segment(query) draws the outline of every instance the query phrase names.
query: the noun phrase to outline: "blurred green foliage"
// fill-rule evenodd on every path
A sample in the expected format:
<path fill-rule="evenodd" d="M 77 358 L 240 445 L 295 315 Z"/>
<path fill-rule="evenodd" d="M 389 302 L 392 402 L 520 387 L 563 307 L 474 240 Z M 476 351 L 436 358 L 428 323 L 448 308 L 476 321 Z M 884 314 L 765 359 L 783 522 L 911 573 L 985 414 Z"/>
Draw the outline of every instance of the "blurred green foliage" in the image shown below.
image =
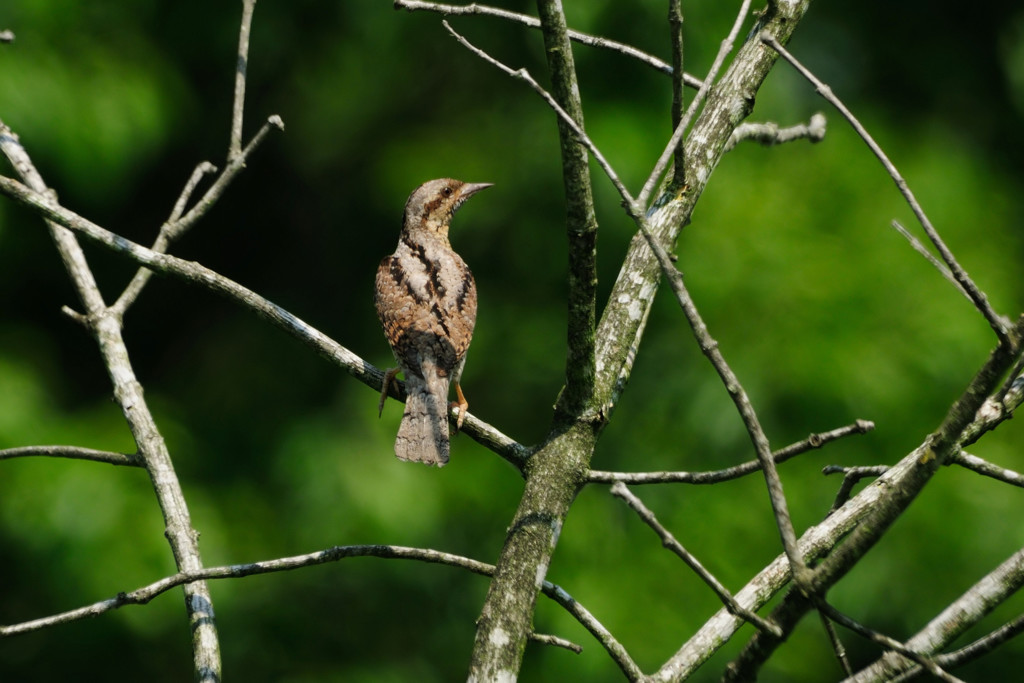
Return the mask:
<path fill-rule="evenodd" d="M 388 3 L 263 2 L 257 6 L 248 71 L 247 138 L 269 114 L 281 114 L 288 132 L 271 136 L 217 207 L 176 249 L 275 300 L 378 366 L 391 360 L 372 311 L 371 283 L 378 259 L 393 248 L 404 198 L 422 180 L 447 175 L 497 185 L 459 213 L 452 239 L 479 278 L 480 318 L 463 383 L 476 414 L 525 444 L 543 439 L 564 369 L 565 242 L 555 119 L 538 97 L 459 48 L 430 13 L 396 13 Z M 839 483 L 820 474 L 822 464 L 892 464 L 934 428 L 994 344 L 982 318 L 888 226 L 893 218 L 915 227 L 891 181 L 843 122 L 784 64 L 758 95 L 753 119 L 794 125 L 821 109 L 830 118 L 826 141 L 768 149 L 742 144 L 722 162 L 679 242 L 679 263 L 712 332 L 753 398 L 775 447 L 860 418 L 876 421 L 876 431 L 804 456 L 781 469 L 798 530 L 822 519 Z M 522 485 L 511 467 L 463 436 L 455 441 L 452 464 L 440 472 L 396 462 L 390 452 L 401 409 L 392 401 L 378 421 L 375 394 L 238 307 L 177 282 L 157 278 L 127 316 L 126 339 L 181 476 L 207 564 L 242 562 L 307 552 L 337 544 L 389 543 L 436 548 L 494 562 Z M 137 241 L 151 241 L 197 161 L 221 162 L 227 146 L 239 3 L 5 0 L 0 20 L 18 39 L 0 48 L 0 111 L 68 207 Z M 1024 306 L 1022 279 L 1024 9 L 1006 0 L 969 12 L 952 2 L 815 3 L 790 48 L 845 98 L 900 167 L 940 231 L 999 311 L 1015 316 Z M 313 569 L 212 584 L 228 678 L 249 681 L 449 681 L 463 677 L 486 581 L 451 568 L 353 558 Z M 18 622 L 100 600 L 164 576 L 174 569 L 145 473 L 90 463 L 34 458 L 0 462 L 0 623 Z M 93 344 L 59 309 L 77 303 L 38 218 L 0 201 L 0 447 L 58 443 L 134 451 Z M 904 638 L 1024 542 L 1019 495 L 1005 486 L 953 468 L 942 472 L 889 535 L 830 597 L 874 628 Z M 567 522 L 549 575 L 614 631 L 646 671 L 664 661 L 719 604 L 603 486 L 583 490 Z M 715 469 L 753 458 L 747 437 L 719 382 L 696 348 L 672 297 L 661 292 L 632 379 L 594 458 L 600 469 Z M 178 681 L 190 678 L 189 637 L 178 592 L 90 620 L 0 641 L 0 680 L 75 680 L 88 672 L 126 680 Z M 714 487 L 651 486 L 638 491 L 667 526 L 731 588 L 737 589 L 780 551 L 762 480 L 751 478 Z M 588 130 L 630 186 L 638 187 L 668 136 L 668 80 L 611 52 L 576 48 Z M 583 655 L 529 645 L 522 680 L 622 680 L 603 650 L 565 613 L 542 598 L 535 626 L 583 644 Z M 566 2 L 570 24 L 669 57 L 664 2 Z M 489 18 L 456 18 L 457 29 L 504 61 L 546 80 L 540 34 Z M 816 620 L 808 619 L 763 674 L 766 681 L 829 681 L 840 675 Z M 738 3 L 685 2 L 688 71 L 707 69 Z M 595 165 L 602 297 L 608 292 L 633 229 Z M 977 455 L 1020 470 L 1020 428 L 1011 422 L 973 448 Z M 961 673 L 968 680 L 1007 680 L 1024 651 L 1015 642 Z M 87 247 L 107 298 L 112 301 L 134 269 L 120 258 Z M 740 636 L 695 678 L 714 681 L 742 643 Z M 1018 598 L 984 624 L 988 629 L 1022 610 Z M 854 661 L 868 662 L 877 651 L 850 637 Z M 530 2 L 500 3 L 530 13 Z"/>

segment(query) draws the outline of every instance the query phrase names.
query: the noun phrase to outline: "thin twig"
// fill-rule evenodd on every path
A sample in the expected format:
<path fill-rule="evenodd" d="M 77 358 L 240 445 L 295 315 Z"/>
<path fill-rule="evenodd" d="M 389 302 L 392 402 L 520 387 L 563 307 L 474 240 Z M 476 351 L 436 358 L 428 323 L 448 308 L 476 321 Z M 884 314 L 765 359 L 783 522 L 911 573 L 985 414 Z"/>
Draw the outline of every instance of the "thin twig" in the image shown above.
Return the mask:
<path fill-rule="evenodd" d="M 597 243 L 598 223 L 594 206 L 588 151 L 574 131 L 584 126 L 583 109 L 573 53 L 564 14 L 560 2 L 540 0 L 537 5 L 542 27 L 546 58 L 553 97 L 577 125 L 571 128 L 560 118 L 556 119 L 558 125 L 562 174 L 565 191 L 565 230 L 568 243 L 566 344 L 565 383 L 556 403 L 555 412 L 573 419 L 588 412 L 594 390 L 595 368 L 595 326 L 597 306 Z"/>
<path fill-rule="evenodd" d="M 668 20 L 673 64 L 671 117 L 671 124 L 673 131 L 680 125 L 684 111 L 684 81 L 678 75 L 683 73 L 684 55 L 684 41 L 683 26 L 684 20 L 681 0 L 669 0 Z M 684 168 L 685 154 L 685 148 L 681 139 L 675 150 L 674 163 L 675 168 L 680 169 Z"/>
<path fill-rule="evenodd" d="M 892 220 L 891 226 L 905 238 L 914 250 L 920 254 L 939 271 L 940 274 L 958 289 L 968 300 L 973 302 L 970 295 L 956 279 L 950 269 L 930 252 L 918 239 L 896 220 Z"/>
<path fill-rule="evenodd" d="M 822 469 L 822 474 L 826 475 L 842 473 L 844 477 L 829 513 L 833 513 L 848 501 L 854 487 L 863 478 L 880 476 L 888 470 L 888 466 L 869 466 L 847 467 L 835 465 L 829 465 Z"/>
<path fill-rule="evenodd" d="M 725 152 L 730 151 L 737 145 L 744 141 L 754 141 L 764 146 L 773 146 L 803 139 L 816 143 L 824 139 L 826 132 L 826 117 L 820 113 L 815 113 L 807 124 L 801 124 L 783 128 L 772 122 L 758 123 L 745 122 L 739 125 L 732 133 L 725 146 Z"/>
<path fill-rule="evenodd" d="M 208 162 L 202 162 L 197 166 L 174 206 L 169 220 L 161 228 L 151 250 L 158 253 L 165 253 L 171 244 L 182 236 L 211 209 L 240 171 L 244 169 L 251 154 L 259 147 L 271 130 L 284 131 L 284 124 L 279 116 L 272 114 L 241 152 L 230 158 L 224 169 L 194 206 L 182 216 L 182 212 L 203 173 L 214 172 L 216 168 Z M 152 275 L 150 270 L 141 267 L 114 304 L 110 307 L 113 314 L 121 318 L 138 297 Z"/>
<path fill-rule="evenodd" d="M 712 484 L 735 479 L 761 470 L 761 463 L 756 459 L 735 466 L 719 470 L 700 472 L 674 471 L 648 472 L 616 472 L 592 470 L 588 474 L 587 483 L 611 483 L 620 482 L 633 485 L 667 483 L 684 483 L 697 485 Z M 772 460 L 778 464 L 811 450 L 817 449 L 830 442 L 854 434 L 864 434 L 874 429 L 874 423 L 866 420 L 858 420 L 854 423 L 828 432 L 812 434 L 805 439 L 778 450 L 772 453 Z"/>
<path fill-rule="evenodd" d="M 986 433 L 993 430 L 1005 421 L 1011 418 L 1016 410 L 1024 399 L 1024 376 L 1020 375 L 1024 361 L 1024 354 L 1015 363 L 1002 387 L 985 401 L 982 406 L 977 412 L 973 421 L 964 431 L 959 442 L 961 447 L 966 447 L 974 443 Z"/>
<path fill-rule="evenodd" d="M 245 93 L 247 77 L 248 55 L 251 24 L 256 0 L 243 0 L 243 13 L 239 33 L 239 42 L 237 56 L 235 86 L 231 129 L 228 153 L 227 157 L 229 161 L 238 157 L 241 153 Z"/>
<path fill-rule="evenodd" d="M 699 560 L 685 549 L 678 541 L 657 519 L 653 512 L 649 510 L 637 496 L 631 492 L 625 484 L 618 482 L 611 487 L 612 494 L 623 499 L 630 508 L 659 536 L 663 545 L 682 559 L 716 594 L 731 613 L 751 623 L 760 629 L 779 637 L 782 633 L 778 626 L 764 619 L 753 612 L 742 607 L 725 587 L 702 565 Z"/>
<path fill-rule="evenodd" d="M 60 205 L 54 198 L 37 192 L 12 179 L 0 176 L 0 193 L 37 211 L 46 218 L 83 235 L 155 271 L 171 275 L 221 294 L 268 320 L 311 347 L 324 357 L 340 366 L 357 379 L 379 392 L 385 373 L 288 311 L 241 285 L 198 263 L 154 251 L 109 231 Z M 522 470 L 530 450 L 474 416 L 468 413 L 462 431 Z M 393 388 L 389 395 L 401 399 L 405 396 Z"/>
<path fill-rule="evenodd" d="M 559 604 L 587 629 L 598 641 L 630 681 L 635 681 L 643 678 L 643 673 L 624 647 L 601 622 L 596 619 L 583 605 L 579 603 L 560 586 L 545 580 L 541 588 L 542 593 Z"/>
<path fill-rule="evenodd" d="M 312 553 L 249 563 L 212 567 L 191 571 L 182 571 L 128 592 L 120 592 L 115 597 L 54 615 L 6 626 L 0 625 L 0 637 L 7 637 L 40 630 L 52 626 L 92 617 L 129 605 L 143 605 L 175 587 L 198 581 L 241 578 L 249 576 L 286 571 L 358 557 L 411 560 L 460 568 L 481 576 L 492 577 L 495 570 L 494 566 L 471 558 L 431 549 L 390 545 L 355 545 L 351 546 L 337 546 Z M 600 623 L 579 603 L 561 587 L 545 580 L 540 591 L 565 609 L 602 643 L 631 680 L 637 680 L 643 674 L 622 647 Z M 579 652 L 583 649 L 558 637 L 540 635 L 537 640 Z"/>
<path fill-rule="evenodd" d="M 435 12 L 448 16 L 476 15 L 497 17 L 532 28 L 537 29 L 541 26 L 539 19 L 531 16 L 475 3 L 468 5 L 455 5 L 415 0 L 394 0 L 395 9 L 404 9 L 410 11 L 423 10 Z M 587 46 L 611 50 L 638 60 L 665 74 L 673 74 L 672 66 L 659 59 L 632 46 L 602 37 L 595 36 L 570 29 L 568 34 L 571 40 Z M 687 86 L 697 89 L 702 85 L 702 81 L 689 74 L 684 74 L 684 79 Z"/>
<path fill-rule="evenodd" d="M 212 208 L 234 178 L 244 168 L 249 157 L 260 145 L 272 129 L 284 131 L 284 123 L 278 115 L 271 115 L 250 142 L 237 154 L 230 158 L 225 168 L 194 206 L 183 217 L 181 213 L 201 175 L 216 168 L 208 162 L 201 162 L 194 171 L 176 203 L 171 215 L 171 219 L 162 226 L 157 238 L 152 246 L 152 250 L 159 253 L 166 252 L 171 243 L 178 239 Z M 110 308 L 118 318 L 122 318 L 127 310 L 135 301 L 153 273 L 143 267 L 136 272 L 129 284 Z"/>
<path fill-rule="evenodd" d="M 852 513 L 861 520 L 837 546 L 839 537 L 832 537 L 832 550 L 815 565 L 811 576 L 812 595 L 822 595 L 845 576 L 879 541 L 916 498 L 943 464 L 958 450 L 963 433 L 982 404 L 1000 385 L 1010 366 L 1014 364 L 1021 349 L 998 344 L 959 397 L 954 401 L 942 422 L 921 444 L 885 473 L 876 484 L 866 487 L 855 497 L 826 519 L 825 523 L 849 520 Z M 783 641 L 770 641 L 758 631 L 729 666 L 729 680 L 749 680 Z M 789 632 L 814 604 L 804 593 L 794 591 L 789 593 L 773 611 L 770 618 Z M 1024 338 L 1024 317 L 1021 317 L 1010 334 L 1011 340 Z M 684 648 L 671 661 L 685 663 L 689 648 Z M 698 642 L 703 630 L 690 642 Z M 929 651 L 912 644 L 917 651 Z"/>
<path fill-rule="evenodd" d="M 731 52 L 742 25 L 749 13 L 751 0 L 744 0 L 728 35 L 722 42 L 715 59 L 704 81 L 675 130 L 664 150 L 655 165 L 637 198 L 637 202 L 643 207 L 647 207 L 656 184 L 666 170 L 675 150 L 681 143 L 686 129 L 695 115 L 698 108 L 704 101 L 727 56 Z M 682 184 L 683 178 L 676 178 L 677 184 Z"/>
<path fill-rule="evenodd" d="M 54 445 L 33 446 L 17 447 L 0 450 L 0 460 L 36 456 L 53 457 L 86 460 L 120 466 L 145 467 L 145 461 L 138 453 L 126 454 L 72 446 Z"/>
<path fill-rule="evenodd" d="M 179 238 L 210 209 L 212 205 L 221 195 L 235 175 L 244 168 L 249 157 L 261 144 L 271 130 L 285 131 L 284 121 L 277 115 L 271 115 L 242 151 L 228 162 L 221 174 L 206 192 L 188 212 L 178 220 L 169 225 L 168 238 L 173 241 Z"/>
<path fill-rule="evenodd" d="M 216 173 L 218 170 L 216 166 L 208 161 L 203 161 L 198 164 L 184 187 L 177 200 L 168 219 L 167 223 L 172 224 L 178 221 L 184 213 L 186 207 L 199 183 L 205 175 Z"/>
<path fill-rule="evenodd" d="M 838 661 L 843 669 L 845 675 L 850 676 L 853 672 L 846 649 L 836 630 L 833 622 L 823 613 L 819 612 L 819 616 L 828 638 Z"/>
<path fill-rule="evenodd" d="M 379 557 L 397 559 L 408 559 L 459 567 L 487 577 L 493 573 L 493 566 L 469 558 L 429 549 L 384 545 L 357 545 L 353 546 L 337 546 L 317 552 L 250 563 L 204 568 L 187 571 L 182 571 L 131 591 L 118 593 L 115 597 L 62 613 L 13 625 L 0 627 L 0 636 L 9 636 L 38 630 L 57 624 L 66 623 L 97 615 L 128 605 L 139 605 L 146 604 L 159 595 L 178 586 L 198 581 L 233 578 L 284 571 L 332 562 L 351 557 Z"/>
<path fill-rule="evenodd" d="M 977 286 L 958 262 L 930 221 L 903 177 L 882 149 L 855 116 L 832 91 L 828 85 L 821 81 L 780 44 L 773 36 L 766 32 L 761 34 L 761 41 L 775 50 L 815 87 L 816 91 L 842 114 L 882 164 L 905 199 L 927 235 L 960 286 L 966 292 L 976 308 L 986 319 L 995 333 L 1001 345 L 1008 347 L 1012 345 L 1009 335 L 1010 321 L 995 312 L 989 303 L 987 297 Z"/>
<path fill-rule="evenodd" d="M 199 163 L 186 183 L 175 204 L 168 220 L 161 228 L 157 238 L 151 248 L 155 251 L 162 253 L 166 251 L 171 242 L 168 235 L 170 225 L 179 220 L 199 183 L 205 175 L 218 172 L 216 166 L 206 160 Z M 115 315 L 123 319 L 125 313 L 136 300 L 152 275 L 152 271 L 145 268 L 139 268 L 131 280 L 117 300 L 111 307 Z"/>
<path fill-rule="evenodd" d="M 959 679 L 943 670 L 932 658 L 917 652 L 909 648 L 904 644 L 886 635 L 869 628 L 850 618 L 823 600 L 816 600 L 815 605 L 817 609 L 830 619 L 868 639 L 873 641 L 916 662 L 927 669 L 934 676 L 948 683 L 964 683 Z"/>
<path fill-rule="evenodd" d="M 533 632 L 528 635 L 528 640 L 542 644 L 562 648 L 568 650 L 577 654 L 581 654 L 583 648 L 579 645 L 568 640 L 560 637 L 548 634 L 542 634 Z"/>
<path fill-rule="evenodd" d="M 952 457 L 950 462 L 982 475 L 1015 486 L 1024 488 L 1024 475 L 1015 471 L 996 465 L 964 451 L 960 451 Z"/>
<path fill-rule="evenodd" d="M 1012 638 L 1024 632 L 1024 614 L 988 634 L 954 651 L 937 656 L 935 660 L 943 667 L 950 668 L 960 666 L 987 654 Z"/>

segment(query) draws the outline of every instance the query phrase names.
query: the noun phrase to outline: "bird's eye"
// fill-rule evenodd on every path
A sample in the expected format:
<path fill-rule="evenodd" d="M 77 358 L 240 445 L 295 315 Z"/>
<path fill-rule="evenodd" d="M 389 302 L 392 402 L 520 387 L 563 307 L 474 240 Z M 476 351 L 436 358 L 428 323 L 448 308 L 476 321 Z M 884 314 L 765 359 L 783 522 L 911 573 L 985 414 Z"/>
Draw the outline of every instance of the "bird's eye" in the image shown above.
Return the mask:
<path fill-rule="evenodd" d="M 445 186 L 442 190 L 443 195 L 447 197 L 451 195 L 453 191 L 451 187 Z"/>

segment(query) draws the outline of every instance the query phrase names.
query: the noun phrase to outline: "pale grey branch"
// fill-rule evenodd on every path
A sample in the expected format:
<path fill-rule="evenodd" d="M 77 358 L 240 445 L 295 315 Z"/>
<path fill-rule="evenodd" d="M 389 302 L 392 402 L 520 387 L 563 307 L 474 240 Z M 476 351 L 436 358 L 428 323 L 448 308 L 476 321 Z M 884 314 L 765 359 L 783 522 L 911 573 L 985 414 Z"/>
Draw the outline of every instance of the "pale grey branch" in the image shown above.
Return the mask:
<path fill-rule="evenodd" d="M 36 456 L 51 457 L 86 460 L 120 466 L 145 467 L 144 459 L 138 454 L 127 454 L 104 451 L 74 446 L 52 445 L 16 447 L 0 450 L 0 460 Z"/>
<path fill-rule="evenodd" d="M 762 470 L 761 462 L 756 459 L 735 466 L 720 470 L 700 472 L 674 471 L 628 472 L 615 472 L 595 470 L 589 471 L 587 483 L 611 483 L 620 482 L 633 485 L 665 483 L 683 483 L 699 485 L 713 484 L 738 478 Z M 824 433 L 811 434 L 808 438 L 780 449 L 772 453 L 773 461 L 778 464 L 811 450 L 819 448 L 832 441 L 853 434 L 864 434 L 874 429 L 874 422 L 858 419 L 855 423 Z"/>
<path fill-rule="evenodd" d="M 735 129 L 726 144 L 725 151 L 729 151 L 739 144 L 744 141 L 753 141 L 765 146 L 772 146 L 805 139 L 812 143 L 817 143 L 824 139 L 826 132 L 826 117 L 820 113 L 815 113 L 807 124 L 801 124 L 783 128 L 772 122 L 758 123 L 747 122 L 742 124 Z"/>

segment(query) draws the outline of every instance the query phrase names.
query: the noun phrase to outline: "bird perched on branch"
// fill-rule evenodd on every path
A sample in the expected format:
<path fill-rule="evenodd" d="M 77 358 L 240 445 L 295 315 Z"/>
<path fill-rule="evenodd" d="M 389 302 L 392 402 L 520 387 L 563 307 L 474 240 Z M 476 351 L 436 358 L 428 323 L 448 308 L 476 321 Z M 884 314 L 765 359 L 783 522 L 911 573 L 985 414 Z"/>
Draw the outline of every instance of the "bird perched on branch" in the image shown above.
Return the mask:
<path fill-rule="evenodd" d="M 398 365 L 385 374 L 379 406 L 381 413 L 390 386 L 398 370 L 404 374 L 407 394 L 403 418 L 395 441 L 395 454 L 399 459 L 441 466 L 449 460 L 448 396 L 450 383 L 454 383 L 458 401 L 450 405 L 458 408 L 456 429 L 461 428 L 468 406 L 459 382 L 476 320 L 477 294 L 473 276 L 463 259 L 452 249 L 448 236 L 450 222 L 455 212 L 469 196 L 492 185 L 488 183 L 468 183 L 445 178 L 425 182 L 411 194 L 405 206 L 403 224 L 396 251 L 381 262 L 376 275 L 375 301 L 377 313 Z"/>

